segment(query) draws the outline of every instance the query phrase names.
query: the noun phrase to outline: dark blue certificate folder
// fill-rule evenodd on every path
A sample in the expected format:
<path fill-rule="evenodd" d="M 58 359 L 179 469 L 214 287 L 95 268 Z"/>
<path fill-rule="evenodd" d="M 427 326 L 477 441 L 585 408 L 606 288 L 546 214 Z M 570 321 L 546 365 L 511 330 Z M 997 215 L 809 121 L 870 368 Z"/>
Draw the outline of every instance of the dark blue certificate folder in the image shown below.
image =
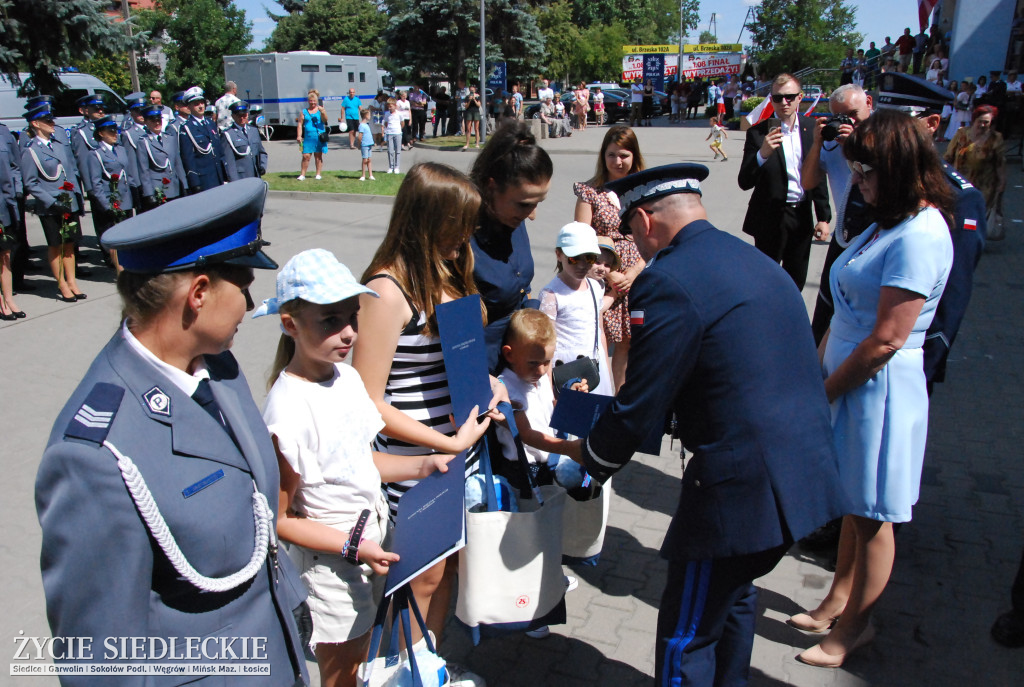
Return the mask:
<path fill-rule="evenodd" d="M 550 423 L 552 428 L 583 438 L 588 436 L 595 423 L 615 397 L 565 389 L 559 395 Z M 652 455 L 659 455 L 663 431 L 663 423 L 657 423 L 650 435 L 635 450 Z"/>
<path fill-rule="evenodd" d="M 438 305 L 435 309 L 455 423 L 460 426 L 469 415 L 473 407 L 477 405 L 479 414 L 486 412 L 492 396 L 487 363 L 487 353 L 484 336 L 480 295 L 473 295 Z"/>
<path fill-rule="evenodd" d="M 389 595 L 425 570 L 465 546 L 465 451 L 448 462 L 446 473 L 435 472 L 420 481 L 403 495 L 399 503 L 391 551 L 400 555 L 400 560 L 390 566 L 384 594 Z"/>

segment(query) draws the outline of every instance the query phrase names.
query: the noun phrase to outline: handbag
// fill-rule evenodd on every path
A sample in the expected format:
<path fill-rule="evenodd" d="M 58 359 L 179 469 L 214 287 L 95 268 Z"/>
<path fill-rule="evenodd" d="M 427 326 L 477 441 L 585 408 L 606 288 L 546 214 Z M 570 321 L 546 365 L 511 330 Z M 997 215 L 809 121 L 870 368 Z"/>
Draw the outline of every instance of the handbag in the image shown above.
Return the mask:
<path fill-rule="evenodd" d="M 596 565 L 603 546 L 610 507 L 611 479 L 592 492 L 585 488 L 570 491 L 565 503 L 563 519 L 563 563 L 581 563 L 589 565 Z M 577 491 L 583 497 L 577 501 Z"/>
<path fill-rule="evenodd" d="M 986 239 L 990 241 L 1001 241 L 1005 239 L 1005 227 L 1002 215 L 998 208 L 998 204 L 995 204 L 992 209 L 988 211 L 986 222 Z"/>
<path fill-rule="evenodd" d="M 501 402 L 497 407 L 505 416 L 515 443 L 519 462 L 529 484 L 519 500 L 519 512 L 500 512 L 494 492 L 489 451 L 483 450 L 480 461 L 488 501 L 487 512 L 466 513 L 466 546 L 459 555 L 459 582 L 456 617 L 474 631 L 474 642 L 479 641 L 479 628 L 503 631 L 524 631 L 545 625 L 565 622 L 565 577 L 561 567 L 563 516 L 566 492 L 557 486 L 538 486 L 530 470 L 524 447 L 516 427 L 511 406 Z"/>
<path fill-rule="evenodd" d="M 325 130 L 319 132 L 318 136 L 318 140 L 320 144 L 326 145 L 329 141 L 330 133 L 326 128 L 325 123 L 322 116 L 318 118 L 320 124 L 325 126 Z M 319 125 L 317 128 L 320 129 Z"/>
<path fill-rule="evenodd" d="M 437 654 L 432 635 L 428 631 L 421 613 L 407 584 L 383 599 L 378 609 L 372 632 L 367 661 L 359 666 L 358 673 L 359 684 L 363 687 L 446 687 L 450 682 L 444 659 Z M 392 598 L 394 601 L 394 613 L 389 644 L 384 656 L 378 656 Z M 424 637 L 414 645 L 411 640 L 410 607 Z M 401 628 L 406 647 L 413 647 L 411 652 L 406 649 L 399 650 L 399 632 Z"/>

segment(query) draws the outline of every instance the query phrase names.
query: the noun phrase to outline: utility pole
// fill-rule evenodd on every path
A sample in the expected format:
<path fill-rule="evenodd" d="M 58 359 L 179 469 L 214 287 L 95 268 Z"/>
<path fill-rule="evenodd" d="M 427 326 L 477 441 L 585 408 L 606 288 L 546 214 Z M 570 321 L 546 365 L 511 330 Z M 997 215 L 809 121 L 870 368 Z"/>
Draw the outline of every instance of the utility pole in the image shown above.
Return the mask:
<path fill-rule="evenodd" d="M 133 47 L 128 54 L 129 60 L 130 78 L 133 92 L 140 92 L 140 86 L 138 74 L 136 53 Z M 122 13 L 125 25 L 129 38 L 134 37 L 130 23 L 130 12 L 128 0 L 121 0 Z"/>

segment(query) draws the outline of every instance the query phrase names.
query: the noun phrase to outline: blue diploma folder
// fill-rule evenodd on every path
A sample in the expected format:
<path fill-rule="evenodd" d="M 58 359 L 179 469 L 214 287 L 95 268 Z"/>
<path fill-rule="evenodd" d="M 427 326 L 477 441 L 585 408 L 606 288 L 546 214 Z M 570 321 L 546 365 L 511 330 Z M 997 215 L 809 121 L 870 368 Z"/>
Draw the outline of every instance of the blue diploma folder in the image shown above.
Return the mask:
<path fill-rule="evenodd" d="M 583 438 L 587 437 L 600 416 L 611 403 L 615 397 L 600 394 L 575 391 L 571 389 L 563 389 L 559 395 L 550 423 L 552 428 Z M 637 447 L 637 451 L 652 455 L 659 455 L 663 432 L 663 424 L 657 424 L 647 438 Z"/>
<path fill-rule="evenodd" d="M 435 310 L 448 382 L 453 414 L 456 425 L 461 425 L 469 415 L 474 406 L 478 406 L 478 415 L 487 412 L 492 395 L 487 364 L 487 353 L 484 335 L 480 295 L 473 295 L 438 305 Z"/>
<path fill-rule="evenodd" d="M 419 482 L 403 495 L 399 503 L 392 544 L 390 550 L 400 556 L 400 560 L 390 565 L 384 593 L 388 596 L 425 570 L 465 546 L 465 451 L 448 462 L 446 473 L 435 472 Z"/>

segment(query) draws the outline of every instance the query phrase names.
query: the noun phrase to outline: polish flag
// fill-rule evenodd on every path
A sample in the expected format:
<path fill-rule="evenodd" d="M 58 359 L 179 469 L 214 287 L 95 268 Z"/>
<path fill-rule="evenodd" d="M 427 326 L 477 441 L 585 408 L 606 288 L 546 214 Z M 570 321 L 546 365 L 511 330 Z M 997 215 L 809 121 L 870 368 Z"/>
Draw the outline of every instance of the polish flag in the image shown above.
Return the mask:
<path fill-rule="evenodd" d="M 919 12 L 919 19 L 920 27 L 922 31 L 926 30 L 929 26 L 928 21 L 931 14 L 938 1 L 939 0 L 918 0 Z"/>
<path fill-rule="evenodd" d="M 645 314 L 644 310 L 629 311 L 630 326 L 641 326 L 644 324 Z"/>
<path fill-rule="evenodd" d="M 774 114 L 774 108 L 770 96 L 766 95 L 762 101 L 753 111 L 748 114 L 746 118 L 749 124 L 753 126 L 773 116 Z"/>
<path fill-rule="evenodd" d="M 973 219 L 965 218 L 963 226 L 963 230 L 973 231 L 977 231 L 977 220 Z"/>

